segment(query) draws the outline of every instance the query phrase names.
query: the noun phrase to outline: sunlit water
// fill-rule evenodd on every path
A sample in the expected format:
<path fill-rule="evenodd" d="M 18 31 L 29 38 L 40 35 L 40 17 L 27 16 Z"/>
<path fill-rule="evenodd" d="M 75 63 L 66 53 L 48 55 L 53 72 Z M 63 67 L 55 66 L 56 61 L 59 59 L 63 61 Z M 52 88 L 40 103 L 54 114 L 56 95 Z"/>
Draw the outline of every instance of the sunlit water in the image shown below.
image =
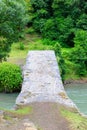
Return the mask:
<path fill-rule="evenodd" d="M 8 94 L 0 93 L 0 108 L 8 109 L 12 109 L 14 107 L 16 98 L 18 95 L 18 93 Z"/>
<path fill-rule="evenodd" d="M 65 91 L 66 89 L 67 94 L 73 101 L 77 106 L 79 108 L 80 112 L 81 112 L 87 115 L 87 83 L 83 83 L 85 84 L 69 84 L 65 86 Z"/>

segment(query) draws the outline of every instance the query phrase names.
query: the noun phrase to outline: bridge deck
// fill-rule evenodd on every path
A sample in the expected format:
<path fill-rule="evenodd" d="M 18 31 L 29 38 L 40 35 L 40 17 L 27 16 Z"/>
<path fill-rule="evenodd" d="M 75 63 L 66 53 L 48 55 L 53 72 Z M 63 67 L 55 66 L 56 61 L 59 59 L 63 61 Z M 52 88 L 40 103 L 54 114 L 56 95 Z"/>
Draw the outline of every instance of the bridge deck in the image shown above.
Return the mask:
<path fill-rule="evenodd" d="M 64 90 L 64 88 L 61 79 L 58 65 L 56 59 L 54 51 L 29 51 L 28 56 L 26 62 L 26 64 L 24 68 L 23 73 L 24 81 L 23 79 L 22 89 L 18 97 L 17 98 L 16 103 L 17 105 L 21 105 L 28 104 L 32 102 L 57 102 L 65 104 L 72 107 L 75 107 L 74 103 L 68 98 Z"/>

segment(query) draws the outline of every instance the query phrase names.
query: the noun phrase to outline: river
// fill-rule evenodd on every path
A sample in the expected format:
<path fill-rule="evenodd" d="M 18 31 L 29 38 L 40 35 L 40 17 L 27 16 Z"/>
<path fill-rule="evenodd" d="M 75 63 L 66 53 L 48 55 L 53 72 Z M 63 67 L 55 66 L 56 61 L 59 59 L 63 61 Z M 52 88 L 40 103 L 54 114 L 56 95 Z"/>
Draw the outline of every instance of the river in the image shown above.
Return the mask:
<path fill-rule="evenodd" d="M 76 105 L 82 114 L 83 113 L 87 115 L 87 83 L 83 83 L 85 84 L 69 84 L 65 86 L 65 89 L 67 94 L 69 98 L 71 98 Z"/>
<path fill-rule="evenodd" d="M 0 93 L 0 108 L 8 109 L 12 109 L 14 107 L 16 98 L 18 95 L 18 93 L 4 94 L 6 93 Z"/>
<path fill-rule="evenodd" d="M 71 84 L 65 85 L 65 89 L 67 94 L 73 101 L 77 106 L 79 108 L 80 112 L 81 112 L 87 115 L 87 83 L 83 83 L 85 84 Z M 15 104 L 16 97 L 18 96 L 18 93 L 9 94 L 1 93 L 0 94 L 0 108 L 11 109 L 12 109 Z"/>

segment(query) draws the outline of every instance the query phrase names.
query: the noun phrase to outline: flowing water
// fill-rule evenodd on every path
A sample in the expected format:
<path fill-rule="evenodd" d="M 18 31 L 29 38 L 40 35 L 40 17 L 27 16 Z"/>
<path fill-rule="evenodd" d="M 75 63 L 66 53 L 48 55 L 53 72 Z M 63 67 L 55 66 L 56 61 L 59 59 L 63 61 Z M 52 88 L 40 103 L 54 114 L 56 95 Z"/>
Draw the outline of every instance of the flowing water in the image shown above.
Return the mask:
<path fill-rule="evenodd" d="M 14 107 L 16 98 L 18 95 L 18 93 L 14 93 L 10 94 L 0 93 L 0 108 L 8 109 L 12 109 Z"/>
<path fill-rule="evenodd" d="M 87 83 L 83 83 L 85 84 L 69 84 L 65 86 L 65 91 L 66 89 L 67 94 L 73 101 L 77 106 L 81 112 L 87 115 Z M 10 109 L 13 108 L 13 107 L 15 104 L 16 97 L 18 96 L 18 93 L 8 94 L 0 93 L 0 108 Z"/>
<path fill-rule="evenodd" d="M 87 83 L 83 83 L 85 84 L 69 84 L 65 86 L 65 89 L 67 94 L 73 101 L 77 106 L 81 113 L 83 113 L 87 115 Z"/>

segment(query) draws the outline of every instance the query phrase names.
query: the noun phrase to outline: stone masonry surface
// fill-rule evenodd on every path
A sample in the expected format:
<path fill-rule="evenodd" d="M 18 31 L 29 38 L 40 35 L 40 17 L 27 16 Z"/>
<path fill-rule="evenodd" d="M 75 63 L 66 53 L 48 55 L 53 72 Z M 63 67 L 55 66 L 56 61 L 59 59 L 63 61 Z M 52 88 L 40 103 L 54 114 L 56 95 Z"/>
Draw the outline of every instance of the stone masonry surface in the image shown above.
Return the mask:
<path fill-rule="evenodd" d="M 21 91 L 16 100 L 16 105 L 24 105 L 28 104 L 32 102 L 58 102 L 65 105 L 76 108 L 75 104 L 68 98 L 65 92 L 62 82 L 60 74 L 58 65 L 56 59 L 54 51 L 29 51 L 26 62 L 26 65 L 24 66 L 23 73 L 23 82 Z"/>

